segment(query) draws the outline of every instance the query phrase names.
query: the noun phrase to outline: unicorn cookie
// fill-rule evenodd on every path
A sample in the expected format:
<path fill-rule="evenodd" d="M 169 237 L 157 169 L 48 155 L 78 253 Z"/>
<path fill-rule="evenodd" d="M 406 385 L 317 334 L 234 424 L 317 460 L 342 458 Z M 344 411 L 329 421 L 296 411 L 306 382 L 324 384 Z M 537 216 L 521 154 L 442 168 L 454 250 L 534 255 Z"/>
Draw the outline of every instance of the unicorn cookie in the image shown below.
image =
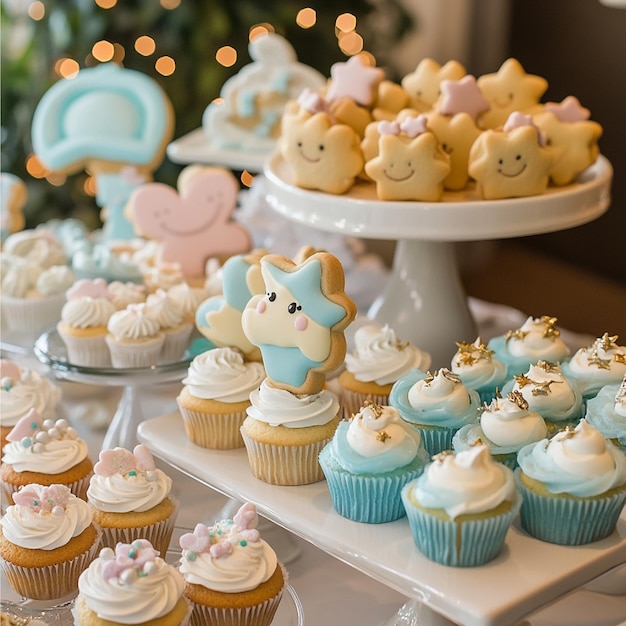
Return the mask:
<path fill-rule="evenodd" d="M 326 102 L 319 96 L 311 92 L 304 92 L 297 102 L 290 103 L 283 118 L 282 131 L 279 146 L 282 156 L 291 167 L 295 184 L 300 187 L 328 192 L 334 194 L 342 194 L 350 189 L 363 168 L 364 161 L 360 146 L 360 137 L 351 127 L 345 124 L 337 123 Z"/>
<path fill-rule="evenodd" d="M 2 243 L 11 234 L 21 231 L 25 225 L 25 220 L 22 211 L 27 199 L 27 190 L 26 186 L 22 180 L 13 174 L 2 172 L 0 175 L 0 235 Z"/>
<path fill-rule="evenodd" d="M 226 261 L 222 268 L 222 283 L 223 295 L 212 296 L 200 304 L 196 311 L 196 326 L 202 335 L 217 347 L 234 347 L 240 349 L 248 361 L 261 361 L 261 354 L 258 348 L 250 342 L 243 332 L 241 318 L 247 303 L 253 296 L 264 293 L 265 289 L 259 263 L 264 253 L 254 251 L 250 254 L 233 256 Z"/>
<path fill-rule="evenodd" d="M 344 274 L 340 261 L 330 253 L 319 252 L 310 256 L 298 265 L 286 257 L 273 254 L 261 258 L 261 270 L 266 292 L 251 298 L 242 314 L 243 330 L 249 341 L 260 348 L 270 385 L 297 394 L 313 394 L 322 391 L 327 373 L 339 367 L 345 358 L 346 343 L 343 331 L 357 314 L 353 301 L 344 293 Z"/>
<path fill-rule="evenodd" d="M 250 150 L 254 152 L 269 152 L 274 149 L 280 130 L 280 119 L 285 103 L 296 98 L 306 88 L 321 89 L 326 82 L 323 76 L 311 67 L 298 62 L 294 49 L 283 37 L 273 33 L 268 33 L 254 38 L 249 45 L 249 53 L 253 62 L 245 66 L 222 86 L 219 100 L 211 103 L 204 111 L 202 123 L 204 132 L 213 146 L 223 149 Z"/>
<path fill-rule="evenodd" d="M 490 109 L 481 115 L 479 122 L 480 126 L 485 129 L 492 129 L 504 124 L 510 114 L 516 111 L 523 112 L 537 106 L 548 85 L 547 81 L 539 76 L 527 74 L 521 64 L 515 58 L 508 58 L 500 67 L 497 72 L 480 76 L 477 80 L 478 86 L 490 104 Z"/>
<path fill-rule="evenodd" d="M 546 190 L 549 180 L 549 173 L 553 160 L 551 148 L 547 146 L 544 134 L 533 123 L 530 115 L 513 112 L 501 130 L 487 130 L 482 133 L 471 148 L 468 167 L 469 174 L 476 180 L 479 192 L 483 198 L 487 200 L 538 195 Z"/>
<path fill-rule="evenodd" d="M 189 280 L 203 278 L 208 258 L 219 256 L 230 256 L 250 249 L 250 235 L 242 226 L 232 221 L 231 216 L 236 205 L 239 188 L 235 177 L 230 171 L 222 168 L 191 166 L 180 173 L 178 181 L 179 192 L 162 183 L 149 183 L 135 190 L 129 200 L 128 211 L 137 230 L 144 235 L 161 242 L 160 261 L 179 264 L 184 277 Z"/>
<path fill-rule="evenodd" d="M 52 171 L 70 173 L 85 170 L 95 177 L 98 203 L 103 210 L 103 232 L 106 239 L 128 240 L 135 236 L 132 226 L 124 214 L 124 207 L 130 191 L 139 184 L 152 179 L 152 173 L 160 164 L 174 130 L 174 116 L 172 104 L 157 82 L 143 73 L 118 66 L 112 62 L 90 68 L 81 69 L 75 77 L 57 82 L 44 94 L 34 113 L 31 132 L 34 151 L 43 164 Z"/>
<path fill-rule="evenodd" d="M 381 136 L 379 142 L 379 155 L 365 164 L 365 172 L 376 184 L 376 193 L 380 200 L 400 200 L 439 201 L 443 192 L 443 181 L 450 171 L 449 157 L 442 150 L 435 135 L 426 128 L 426 117 L 422 115 L 416 118 L 407 118 L 401 123 L 380 121 L 378 129 Z"/>
<path fill-rule="evenodd" d="M 440 85 L 443 80 L 460 80 L 466 73 L 465 68 L 456 61 L 448 61 L 443 67 L 429 57 L 421 60 L 414 71 L 404 76 L 400 84 L 410 97 L 410 106 L 424 112 L 430 111 L 440 95 Z"/>

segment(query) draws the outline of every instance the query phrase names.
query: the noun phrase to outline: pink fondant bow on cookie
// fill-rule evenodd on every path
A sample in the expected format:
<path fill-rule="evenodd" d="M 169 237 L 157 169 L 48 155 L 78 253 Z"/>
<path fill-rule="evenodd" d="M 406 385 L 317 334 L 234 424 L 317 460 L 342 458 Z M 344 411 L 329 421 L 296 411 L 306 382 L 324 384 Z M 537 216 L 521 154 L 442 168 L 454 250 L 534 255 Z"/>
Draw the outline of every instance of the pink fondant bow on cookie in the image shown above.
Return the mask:
<path fill-rule="evenodd" d="M 427 119 L 423 114 L 417 117 L 408 117 L 400 123 L 393 121 L 389 122 L 384 120 L 378 123 L 378 131 L 380 135 L 398 135 L 402 132 L 410 138 L 414 138 L 423 133 L 429 131 L 426 125 Z"/>

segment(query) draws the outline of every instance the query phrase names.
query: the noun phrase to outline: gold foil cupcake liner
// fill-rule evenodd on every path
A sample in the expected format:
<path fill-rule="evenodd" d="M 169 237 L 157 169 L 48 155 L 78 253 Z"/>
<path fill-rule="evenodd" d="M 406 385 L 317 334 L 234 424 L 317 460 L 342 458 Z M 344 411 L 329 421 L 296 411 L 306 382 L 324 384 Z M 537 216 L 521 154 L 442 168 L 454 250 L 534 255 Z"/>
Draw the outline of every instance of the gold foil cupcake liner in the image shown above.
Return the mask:
<path fill-rule="evenodd" d="M 244 442 L 240 430 L 242 424 L 246 417 L 246 410 L 229 414 L 210 414 L 194 411 L 179 405 L 180 411 L 187 436 L 194 444 L 209 449 L 217 449 L 222 450 L 240 448 L 244 447 Z"/>

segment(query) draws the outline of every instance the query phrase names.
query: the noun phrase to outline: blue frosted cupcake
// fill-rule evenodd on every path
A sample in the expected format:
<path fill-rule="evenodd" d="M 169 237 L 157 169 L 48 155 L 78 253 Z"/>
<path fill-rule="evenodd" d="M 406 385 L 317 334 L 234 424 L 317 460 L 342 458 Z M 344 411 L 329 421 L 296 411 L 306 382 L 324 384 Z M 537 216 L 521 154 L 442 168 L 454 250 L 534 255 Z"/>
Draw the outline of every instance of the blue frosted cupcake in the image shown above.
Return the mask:
<path fill-rule="evenodd" d="M 539 413 L 530 409 L 526 401 L 519 391 L 509 393 L 504 397 L 499 396 L 493 399 L 490 405 L 484 407 L 479 417 L 479 424 L 469 424 L 461 428 L 453 437 L 452 445 L 455 452 L 466 450 L 479 443 L 487 445 L 494 460 L 504 464 L 512 469 L 517 468 L 517 453 L 525 445 L 546 438 L 547 430 L 544 420 Z"/>
<path fill-rule="evenodd" d="M 403 419 L 413 425 L 419 432 L 429 455 L 433 456 L 443 451 L 451 449 L 453 436 L 461 427 L 471 423 L 477 423 L 478 415 L 481 403 L 477 392 L 466 387 L 458 376 L 443 368 L 432 374 L 415 369 L 395 382 L 390 394 L 390 405 L 397 409 Z"/>
<path fill-rule="evenodd" d="M 451 371 L 459 377 L 465 386 L 478 392 L 481 401 L 488 403 L 496 396 L 497 391 L 502 389 L 508 378 L 508 369 L 506 365 L 494 357 L 494 350 L 490 350 L 478 337 L 474 343 L 456 342 L 458 349 L 451 361 Z"/>
<path fill-rule="evenodd" d="M 585 406 L 579 388 L 564 376 L 559 365 L 546 361 L 540 361 L 528 367 L 525 373 L 517 375 L 503 387 L 502 393 L 519 392 L 527 402 L 530 409 L 540 414 L 545 420 L 549 436 L 568 427 L 574 427 L 584 415 Z"/>
<path fill-rule="evenodd" d="M 393 521 L 406 515 L 401 498 L 402 486 L 420 475 L 429 458 L 418 432 L 401 419 L 397 411 L 391 407 L 367 403 L 351 419 L 340 423 L 333 438 L 320 453 L 319 461 L 327 481 L 334 509 L 342 516 L 355 521 L 369 523 L 381 523 Z"/>
<path fill-rule="evenodd" d="M 560 336 L 560 331 L 555 325 L 557 321 L 557 317 L 543 316 L 539 318 L 528 317 L 520 328 L 508 331 L 506 334 L 495 337 L 488 342 L 488 348 L 494 351 L 495 358 L 507 365 L 509 377 L 525 372 L 531 364 L 541 360 L 557 363 L 565 361 L 569 356 L 571 351 Z"/>
<path fill-rule="evenodd" d="M 619 384 L 626 374 L 626 347 L 617 345 L 618 335 L 610 336 L 606 332 L 590 345 L 577 350 L 570 360 L 563 364 L 562 369 L 565 376 L 578 386 L 585 400 L 591 398 L 597 394 L 604 385 Z"/>
<path fill-rule="evenodd" d="M 616 446 L 626 453 L 626 374 L 620 384 L 603 386 L 596 396 L 588 400 L 586 406 L 586 421 L 597 429 Z"/>
<path fill-rule="evenodd" d="M 554 437 L 523 447 L 518 454 L 517 482 L 523 498 L 520 516 L 522 526 L 531 536 L 547 542 L 564 545 L 583 545 L 605 538 L 613 532 L 626 500 L 626 456 L 583 418 L 576 428 L 559 432 Z"/>
<path fill-rule="evenodd" d="M 440 564 L 461 567 L 469 567 L 482 565 L 496 558 L 504 543 L 508 530 L 519 510 L 521 499 L 515 485 L 514 475 L 510 468 L 493 461 L 486 445 L 476 445 L 469 449 L 455 454 L 449 451 L 436 456 L 426 468 L 421 476 L 407 484 L 402 491 L 402 497 L 414 541 L 418 549 L 428 558 Z"/>

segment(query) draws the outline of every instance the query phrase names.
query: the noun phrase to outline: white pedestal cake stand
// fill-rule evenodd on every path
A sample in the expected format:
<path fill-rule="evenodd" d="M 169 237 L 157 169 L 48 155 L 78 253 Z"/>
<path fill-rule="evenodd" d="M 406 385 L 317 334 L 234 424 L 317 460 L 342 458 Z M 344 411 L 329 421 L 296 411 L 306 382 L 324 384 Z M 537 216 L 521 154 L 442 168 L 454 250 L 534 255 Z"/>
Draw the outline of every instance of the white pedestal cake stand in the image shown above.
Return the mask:
<path fill-rule="evenodd" d="M 489 240 L 525 236 L 567 229 L 595 220 L 606 211 L 610 203 L 611 163 L 602 156 L 571 185 L 550 189 L 540 196 L 501 200 L 483 201 L 474 188 L 458 192 L 445 192 L 441 202 L 378 201 L 373 183 L 359 182 L 344 196 L 298 188 L 293 184 L 291 169 L 279 154 L 273 154 L 263 169 L 267 180 L 268 202 L 275 211 L 289 219 L 324 231 L 364 238 L 397 240 L 391 277 L 384 292 L 371 306 L 367 316 L 391 326 L 401 338 L 410 340 L 431 353 L 434 367 L 448 366 L 455 350 L 455 341 L 473 341 L 476 330 L 459 277 L 454 242 Z"/>

